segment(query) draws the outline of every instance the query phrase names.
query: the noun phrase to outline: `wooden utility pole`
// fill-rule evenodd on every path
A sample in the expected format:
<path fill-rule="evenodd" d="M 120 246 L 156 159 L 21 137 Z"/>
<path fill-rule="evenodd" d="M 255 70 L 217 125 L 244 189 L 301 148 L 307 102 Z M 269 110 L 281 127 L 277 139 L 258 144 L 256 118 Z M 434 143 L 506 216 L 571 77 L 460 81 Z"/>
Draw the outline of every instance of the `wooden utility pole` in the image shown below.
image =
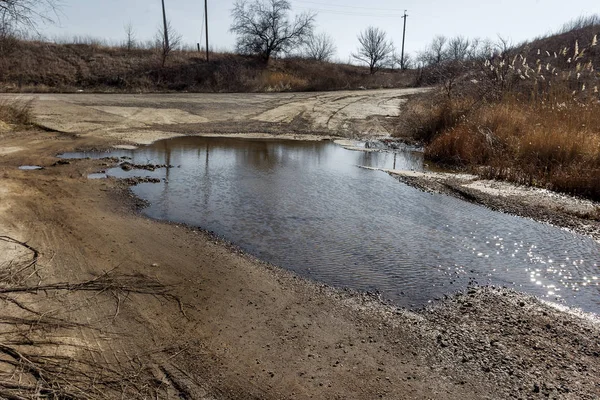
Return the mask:
<path fill-rule="evenodd" d="M 164 47 L 165 49 L 169 49 L 168 26 L 165 8 L 165 5 L 164 0 L 162 0 L 163 23 L 164 25 Z"/>
<path fill-rule="evenodd" d="M 403 36 L 402 43 L 401 57 L 401 61 L 400 65 L 402 71 L 403 70 L 405 69 L 404 62 L 404 55 L 405 43 L 406 25 L 406 21 L 408 16 L 406 13 L 407 10 L 404 11 L 404 16 L 402 17 L 404 20 Z"/>
<path fill-rule="evenodd" d="M 206 39 L 206 57 L 207 63 L 209 60 L 209 40 L 208 33 L 209 35 L 208 22 L 208 0 L 205 0 L 205 25 L 206 33 L 205 31 Z"/>

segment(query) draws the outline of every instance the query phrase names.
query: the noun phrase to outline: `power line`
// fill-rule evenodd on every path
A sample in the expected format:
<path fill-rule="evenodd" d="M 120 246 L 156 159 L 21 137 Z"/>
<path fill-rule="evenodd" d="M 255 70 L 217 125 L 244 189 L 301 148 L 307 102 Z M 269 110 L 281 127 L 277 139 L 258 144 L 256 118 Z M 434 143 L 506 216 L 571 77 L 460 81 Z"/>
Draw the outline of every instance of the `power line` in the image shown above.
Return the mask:
<path fill-rule="evenodd" d="M 356 12 L 336 10 L 325 9 L 309 7 L 298 7 L 303 10 L 315 11 L 319 13 L 333 14 L 335 15 L 358 16 L 370 17 L 385 18 L 398 18 L 403 16 L 399 14 L 394 15 L 392 14 L 372 14 L 368 13 Z"/>
<path fill-rule="evenodd" d="M 294 0 L 294 2 L 299 3 L 315 4 L 316 5 L 330 7 L 337 7 L 355 9 L 361 9 L 375 11 L 397 11 L 402 12 L 403 10 L 402 9 L 388 8 L 360 7 L 362 6 L 351 6 L 332 3 L 325 3 L 327 4 L 312 1 L 304 0 Z"/>

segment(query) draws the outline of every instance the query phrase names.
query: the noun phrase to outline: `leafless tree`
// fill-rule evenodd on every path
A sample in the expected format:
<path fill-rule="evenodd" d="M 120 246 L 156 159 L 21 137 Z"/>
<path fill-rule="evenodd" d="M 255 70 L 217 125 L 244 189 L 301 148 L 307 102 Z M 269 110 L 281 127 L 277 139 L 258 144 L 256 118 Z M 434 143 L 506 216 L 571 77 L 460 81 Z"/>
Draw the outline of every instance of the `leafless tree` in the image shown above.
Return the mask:
<path fill-rule="evenodd" d="M 358 39 L 360 44 L 357 53 L 353 53 L 352 57 L 359 61 L 367 63 L 370 69 L 370 73 L 373 74 L 383 65 L 387 62 L 393 50 L 393 44 L 387 40 L 386 33 L 378 28 L 373 27 L 369 27 L 358 35 Z"/>
<path fill-rule="evenodd" d="M 129 52 L 137 46 L 136 39 L 136 34 L 133 26 L 131 22 L 127 23 L 124 27 L 126 38 L 124 45 L 126 46 L 124 46 Z"/>
<path fill-rule="evenodd" d="M 469 40 L 461 36 L 455 36 L 448 41 L 447 48 L 447 58 L 454 61 L 460 61 L 464 60 L 468 57 L 469 53 L 470 44 Z"/>
<path fill-rule="evenodd" d="M 443 62 L 447 57 L 446 44 L 448 40 L 446 37 L 439 35 L 432 40 L 432 42 L 425 51 L 421 52 L 418 57 L 419 61 L 425 66 L 430 66 L 439 64 Z"/>
<path fill-rule="evenodd" d="M 3 26 L 10 25 L 13 29 L 26 28 L 35 28 L 39 22 L 52 22 L 56 19 L 59 4 L 59 0 L 0 0 L 0 22 Z"/>
<path fill-rule="evenodd" d="M 292 20 L 289 14 L 291 10 L 291 3 L 287 0 L 237 0 L 231 13 L 233 20 L 230 30 L 237 35 L 237 48 L 241 53 L 258 55 L 267 63 L 271 57 L 284 53 L 288 53 L 292 50 L 301 46 L 312 35 L 316 14 L 307 12 L 297 15 Z"/>
<path fill-rule="evenodd" d="M 337 49 L 331 36 L 324 32 L 317 34 L 311 35 L 307 40 L 305 45 L 304 54 L 307 58 L 313 59 L 319 61 L 329 61 L 336 53 Z"/>
<path fill-rule="evenodd" d="M 59 5 L 58 0 L 0 0 L 0 58 L 5 57 L 13 53 L 17 48 L 19 44 L 18 37 L 24 35 L 27 29 L 35 29 L 38 23 L 43 22 L 49 23 L 54 21 L 57 15 Z"/>
<path fill-rule="evenodd" d="M 468 52 L 467 58 L 471 60 L 481 61 L 492 56 L 493 51 L 494 53 L 495 46 L 493 42 L 489 39 L 474 38 L 471 41 Z"/>
<path fill-rule="evenodd" d="M 404 70 L 410 69 L 413 68 L 413 58 L 410 53 L 405 53 L 404 56 L 403 65 L 401 65 L 401 69 Z"/>
<path fill-rule="evenodd" d="M 508 38 L 498 35 L 498 39 L 495 44 L 495 46 L 497 50 L 500 54 L 500 56 L 506 56 L 514 50 L 514 46 L 511 40 Z"/>
<path fill-rule="evenodd" d="M 163 25 L 159 27 L 155 37 L 155 44 L 157 49 L 159 53 L 161 63 L 161 67 L 164 67 L 169 56 L 172 52 L 180 47 L 182 41 L 182 37 L 173 27 L 170 21 L 167 21 L 166 27 L 169 39 L 168 42 L 164 39 L 166 37 Z"/>

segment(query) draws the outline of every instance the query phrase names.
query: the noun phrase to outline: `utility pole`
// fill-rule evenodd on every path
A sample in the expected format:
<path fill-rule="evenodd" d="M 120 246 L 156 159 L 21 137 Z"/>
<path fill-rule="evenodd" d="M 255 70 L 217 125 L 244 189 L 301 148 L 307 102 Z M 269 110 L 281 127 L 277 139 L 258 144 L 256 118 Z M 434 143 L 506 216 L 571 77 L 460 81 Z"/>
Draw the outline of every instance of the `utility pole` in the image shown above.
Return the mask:
<path fill-rule="evenodd" d="M 401 57 L 401 61 L 400 65 L 402 71 L 403 70 L 405 69 L 404 62 L 404 53 L 405 45 L 406 25 L 406 21 L 408 16 L 406 13 L 407 10 L 404 11 L 404 16 L 402 17 L 404 20 L 403 36 L 402 43 Z"/>
<path fill-rule="evenodd" d="M 208 26 L 208 0 L 205 0 L 205 25 L 206 33 L 205 31 L 206 37 L 206 57 L 207 63 L 209 60 L 209 39 L 208 35 L 209 31 Z"/>
<path fill-rule="evenodd" d="M 163 23 L 164 25 L 164 47 L 165 49 L 169 49 L 168 26 L 165 8 L 165 5 L 164 0 L 162 0 Z"/>

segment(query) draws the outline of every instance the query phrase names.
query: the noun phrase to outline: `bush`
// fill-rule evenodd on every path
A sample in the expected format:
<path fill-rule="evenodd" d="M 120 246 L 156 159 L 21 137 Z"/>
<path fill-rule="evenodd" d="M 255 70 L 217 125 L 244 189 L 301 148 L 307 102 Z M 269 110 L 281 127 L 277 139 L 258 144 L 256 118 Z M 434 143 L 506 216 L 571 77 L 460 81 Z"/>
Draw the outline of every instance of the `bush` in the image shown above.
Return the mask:
<path fill-rule="evenodd" d="M 399 136 L 410 137 L 422 143 L 428 143 L 441 134 L 455 127 L 469 112 L 475 105 L 468 99 L 451 99 L 438 94 L 416 97 L 410 100 L 404 111 L 404 117 L 398 130 L 396 131 L 395 136 Z"/>

